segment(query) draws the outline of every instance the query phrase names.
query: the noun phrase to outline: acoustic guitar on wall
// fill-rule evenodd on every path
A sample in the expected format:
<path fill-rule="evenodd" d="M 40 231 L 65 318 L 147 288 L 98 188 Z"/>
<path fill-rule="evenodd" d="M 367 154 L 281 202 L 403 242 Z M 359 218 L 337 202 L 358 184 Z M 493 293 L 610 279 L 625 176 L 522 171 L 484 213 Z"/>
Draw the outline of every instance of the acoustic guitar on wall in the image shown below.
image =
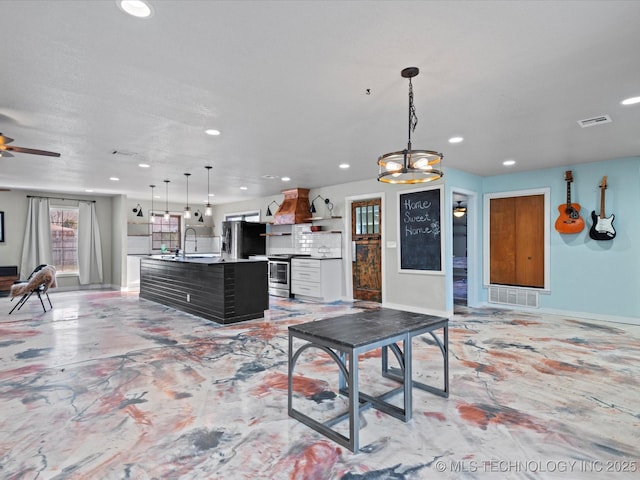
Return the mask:
<path fill-rule="evenodd" d="M 581 232 L 584 228 L 585 224 L 583 218 L 578 214 L 581 208 L 580 205 L 571 201 L 571 184 L 573 180 L 572 171 L 570 170 L 565 172 L 565 177 L 567 193 L 567 199 L 566 204 L 558 205 L 559 215 L 555 223 L 555 229 L 562 234 L 575 234 Z"/>
<path fill-rule="evenodd" d="M 595 240 L 612 240 L 617 235 L 613 226 L 614 215 L 612 214 L 608 217 L 605 216 L 605 191 L 607 187 L 607 176 L 603 176 L 600 186 L 601 192 L 600 211 L 600 215 L 596 215 L 595 211 L 592 211 L 591 215 L 593 223 L 589 232 L 590 237 Z"/>

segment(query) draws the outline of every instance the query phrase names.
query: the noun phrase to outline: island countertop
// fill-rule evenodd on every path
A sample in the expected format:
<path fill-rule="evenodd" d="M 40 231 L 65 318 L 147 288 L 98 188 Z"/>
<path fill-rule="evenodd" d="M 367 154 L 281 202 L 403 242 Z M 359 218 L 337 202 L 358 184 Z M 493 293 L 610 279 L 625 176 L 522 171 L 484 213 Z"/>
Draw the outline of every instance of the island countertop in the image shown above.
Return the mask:
<path fill-rule="evenodd" d="M 219 255 L 205 254 L 200 255 L 196 254 L 187 254 L 186 256 L 178 255 L 165 255 L 151 255 L 146 258 L 173 262 L 206 264 L 235 263 L 264 262 L 267 260 L 243 259 L 228 259 L 224 258 Z"/>
<path fill-rule="evenodd" d="M 222 324 L 232 323 L 264 317 L 264 311 L 269 308 L 267 265 L 267 261 L 242 259 L 229 260 L 211 256 L 190 256 L 157 255 L 140 258 L 140 298 L 150 300 Z"/>

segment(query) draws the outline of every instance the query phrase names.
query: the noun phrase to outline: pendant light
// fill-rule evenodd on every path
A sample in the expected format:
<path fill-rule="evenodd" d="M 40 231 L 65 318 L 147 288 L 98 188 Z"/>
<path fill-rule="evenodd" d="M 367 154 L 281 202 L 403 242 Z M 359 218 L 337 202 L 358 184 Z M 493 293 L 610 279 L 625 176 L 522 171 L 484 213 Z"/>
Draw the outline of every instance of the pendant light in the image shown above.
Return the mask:
<path fill-rule="evenodd" d="M 168 221 L 170 219 L 170 215 L 168 205 L 168 185 L 170 181 L 171 180 L 164 180 L 164 181 L 166 185 L 166 209 L 164 215 L 164 219 Z"/>
<path fill-rule="evenodd" d="M 155 221 L 154 208 L 154 188 L 157 186 L 155 185 L 150 185 L 151 191 L 151 206 L 150 219 L 150 223 L 154 223 Z"/>
<path fill-rule="evenodd" d="M 409 114 L 408 143 L 406 149 L 382 155 L 378 159 L 379 170 L 378 181 L 395 184 L 411 184 L 429 182 L 443 177 L 443 171 L 433 167 L 439 165 L 443 158 L 443 154 L 430 150 L 412 150 L 411 135 L 418 122 L 413 101 L 413 92 L 411 79 L 419 74 L 419 69 L 415 67 L 409 67 L 401 70 L 401 77 L 409 79 Z"/>
<path fill-rule="evenodd" d="M 189 206 L 189 179 L 190 173 L 183 173 L 186 177 L 186 194 L 187 204 L 184 211 L 184 218 L 186 219 L 190 219 L 191 217 L 191 210 Z"/>
<path fill-rule="evenodd" d="M 210 172 L 212 168 L 212 166 L 204 166 L 207 170 L 207 178 L 208 182 L 207 193 L 207 202 L 205 212 L 205 216 L 212 216 L 212 207 L 209 200 L 210 196 Z"/>

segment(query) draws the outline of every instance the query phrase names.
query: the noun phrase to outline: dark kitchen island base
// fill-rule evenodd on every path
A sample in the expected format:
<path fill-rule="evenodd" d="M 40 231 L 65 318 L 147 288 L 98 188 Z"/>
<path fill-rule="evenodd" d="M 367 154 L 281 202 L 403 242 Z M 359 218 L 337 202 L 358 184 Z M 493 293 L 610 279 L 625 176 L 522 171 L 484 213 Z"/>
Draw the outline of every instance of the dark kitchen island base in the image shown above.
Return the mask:
<path fill-rule="evenodd" d="M 201 258 L 143 257 L 140 263 L 140 298 L 149 300 L 222 324 L 234 323 L 264 317 L 264 311 L 269 308 L 266 261 L 234 260 L 221 262 L 217 257 Z"/>

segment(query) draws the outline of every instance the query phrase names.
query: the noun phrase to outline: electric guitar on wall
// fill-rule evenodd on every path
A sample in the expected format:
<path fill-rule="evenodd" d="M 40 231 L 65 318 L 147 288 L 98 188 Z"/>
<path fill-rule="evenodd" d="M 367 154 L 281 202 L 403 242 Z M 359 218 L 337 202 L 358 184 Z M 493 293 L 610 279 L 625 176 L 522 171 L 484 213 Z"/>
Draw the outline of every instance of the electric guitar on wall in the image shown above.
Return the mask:
<path fill-rule="evenodd" d="M 580 218 L 579 212 L 581 208 L 579 204 L 571 202 L 571 183 L 573 180 L 572 171 L 570 170 L 565 172 L 565 180 L 567 184 L 567 200 L 566 204 L 561 204 L 558 208 L 560 214 L 555 223 L 555 229 L 562 234 L 575 234 L 580 232 L 584 229 L 585 223 L 581 216 Z"/>
<path fill-rule="evenodd" d="M 614 229 L 612 224 L 614 219 L 614 215 L 607 217 L 605 215 L 605 191 L 607 187 L 607 176 L 603 176 L 600 186 L 601 192 L 600 211 L 600 215 L 596 215 L 595 210 L 591 213 L 593 224 L 589 232 L 590 237 L 595 240 L 612 240 L 616 235 L 615 229 Z"/>

